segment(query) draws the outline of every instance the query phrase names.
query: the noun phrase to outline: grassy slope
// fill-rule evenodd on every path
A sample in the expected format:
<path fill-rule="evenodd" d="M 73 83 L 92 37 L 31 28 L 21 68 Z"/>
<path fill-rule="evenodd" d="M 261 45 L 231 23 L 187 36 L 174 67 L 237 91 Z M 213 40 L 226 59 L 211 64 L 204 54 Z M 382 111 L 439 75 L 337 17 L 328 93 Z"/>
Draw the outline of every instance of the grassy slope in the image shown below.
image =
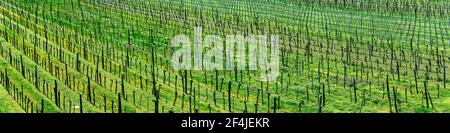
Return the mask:
<path fill-rule="evenodd" d="M 333 105 L 337 107 L 336 109 L 337 110 L 333 109 L 329 111 L 333 111 L 343 110 L 341 109 L 347 110 L 344 108 L 340 106 L 348 107 L 347 104 L 351 104 L 351 101 L 350 103 L 344 102 L 338 102 L 337 105 Z M 346 96 L 345 91 L 342 91 L 344 92 L 333 94 L 335 95 Z M 380 92 L 379 94 L 381 95 L 375 95 L 375 99 L 377 97 L 381 97 L 382 94 L 380 93 L 384 90 L 381 88 L 380 87 Z M 336 101 L 349 101 L 345 99 L 348 99 L 344 97 L 340 98 L 337 99 L 340 99 Z M 337 90 L 341 89 L 341 90 L 344 88 L 340 88 L 336 87 L 335 89 Z M 373 110 L 373 111 L 377 112 L 379 111 L 375 111 L 380 109 L 376 109 L 377 107 L 373 107 L 375 108 L 375 110 Z M 373 101 L 380 101 L 380 99 L 376 99 Z M 385 100 L 384 102 L 383 100 L 384 104 L 383 106 L 386 106 Z M 352 108 L 359 106 L 357 105 L 354 106 L 350 108 Z M 352 110 L 349 112 L 353 112 L 356 110 Z M 342 72 L 342 69 L 343 68 L 338 68 L 341 69 L 340 72 Z M 354 12 L 349 12 L 352 14 L 354 14 Z M 314 64 L 311 66 L 316 67 L 318 66 L 314 66 Z M 372 105 L 375 106 L 377 106 L 377 104 Z M 379 104 L 379 102 L 374 102 L 377 103 Z M 386 110 L 386 108 L 382 109 L 385 110 Z M 384 33 L 386 32 L 382 32 L 380 33 Z M 411 110 L 409 111 L 413 111 L 415 110 Z M 382 28 L 384 29 L 387 27 Z M 380 20 L 382 20 L 381 18 Z M 349 35 L 351 35 L 350 33 Z M 385 112 L 384 110 L 383 112 Z M 381 22 L 380 23 L 381 25 Z"/>
<path fill-rule="evenodd" d="M 0 87 L 0 113 L 23 113 L 24 111 L 17 102 L 14 101 L 13 97 L 11 97 L 5 89 L 1 85 Z"/>
<path fill-rule="evenodd" d="M 342 84 L 337 84 L 333 88 L 333 93 L 330 98 L 328 103 L 325 109 L 327 113 L 328 112 L 356 112 L 358 107 L 358 103 L 354 104 L 348 100 L 346 90 L 342 89 Z M 386 112 L 387 108 L 386 107 L 386 99 L 379 98 L 382 96 L 383 88 L 381 87 L 375 91 L 372 100 L 369 94 L 369 103 L 363 112 Z M 409 99 L 412 105 L 402 105 L 407 107 L 412 106 L 415 108 L 409 108 L 405 111 L 412 112 L 419 112 L 423 111 L 423 106 L 420 105 L 420 96 L 414 96 L 413 99 Z M 282 101 L 289 104 L 289 108 L 284 108 L 286 112 L 292 112 L 296 111 L 294 107 L 297 105 L 289 103 L 292 102 L 297 102 L 291 97 L 285 101 Z M 303 88 L 309 85 L 307 77 L 303 76 L 295 80 L 300 83 Z M 434 101 L 436 105 L 445 105 L 447 100 L 445 98 L 440 100 Z M 314 112 L 314 103 L 312 102 L 309 106 L 309 110 L 303 110 L 306 112 Z M 445 111 L 449 110 L 447 106 L 438 106 L 439 108 L 437 112 Z M 377 34 L 382 34 L 386 33 L 385 29 L 394 29 L 390 28 L 383 27 Z M 339 65 L 340 68 L 336 68 L 342 75 L 342 67 L 340 63 Z M 313 69 L 310 70 L 315 72 L 314 68 L 318 68 L 317 64 L 312 64 Z M 379 25 L 381 27 L 383 26 L 383 22 L 391 22 L 389 21 L 381 21 Z M 346 17 L 336 21 L 343 21 L 349 19 Z M 442 97 L 446 97 L 449 95 L 443 92 Z M 194 73 L 199 77 L 202 75 L 199 73 Z M 346 12 L 349 14 L 353 14 L 356 12 L 352 11 L 353 12 Z M 317 53 L 316 57 L 320 56 L 321 53 Z M 403 84 L 399 84 L 399 86 L 406 86 Z M 390 25 L 390 27 L 395 27 L 395 25 Z M 364 88 L 364 86 L 361 86 L 357 88 Z M 347 33 L 346 35 L 351 35 L 351 33 Z M 355 75 L 353 73 L 348 75 Z M 330 12 L 334 10 L 328 10 Z M 369 25 L 366 22 L 365 25 Z M 319 33 L 321 31 L 315 31 Z M 252 95 L 256 95 L 253 92 Z M 301 93 L 304 94 L 304 91 Z M 357 29 L 358 27 L 354 28 Z M 121 39 L 124 40 L 124 38 Z"/>

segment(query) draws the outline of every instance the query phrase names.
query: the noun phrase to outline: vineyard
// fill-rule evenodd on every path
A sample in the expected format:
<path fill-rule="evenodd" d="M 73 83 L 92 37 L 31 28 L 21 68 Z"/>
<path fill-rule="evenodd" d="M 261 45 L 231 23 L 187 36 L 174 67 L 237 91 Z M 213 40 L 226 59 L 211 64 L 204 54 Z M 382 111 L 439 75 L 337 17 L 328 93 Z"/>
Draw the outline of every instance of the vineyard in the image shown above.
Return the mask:
<path fill-rule="evenodd" d="M 0 0 L 0 112 L 20 113 L 214 113 L 401 113 L 450 112 L 450 86 L 449 82 L 450 46 L 450 2 L 443 0 Z M 192 43 L 195 39 L 196 27 L 202 27 L 201 36 L 216 35 L 224 38 L 228 35 L 278 35 L 279 74 L 275 81 L 260 81 L 260 74 L 268 72 L 263 70 L 239 70 L 235 67 L 228 70 L 200 70 L 174 69 L 171 58 L 180 47 L 173 47 L 171 43 L 174 37 L 181 34 L 188 36 Z M 248 52 L 252 49 L 246 45 L 241 50 Z M 235 60 L 245 57 L 232 56 Z M 232 62 L 236 66 L 240 63 Z"/>

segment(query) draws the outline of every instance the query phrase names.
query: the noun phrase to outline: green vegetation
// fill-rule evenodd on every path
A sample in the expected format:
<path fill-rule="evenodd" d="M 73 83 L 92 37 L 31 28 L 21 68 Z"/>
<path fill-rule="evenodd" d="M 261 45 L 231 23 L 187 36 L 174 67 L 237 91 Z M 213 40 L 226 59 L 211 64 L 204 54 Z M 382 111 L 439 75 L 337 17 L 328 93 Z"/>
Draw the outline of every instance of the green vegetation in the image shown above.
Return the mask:
<path fill-rule="evenodd" d="M 14 103 L 14 99 L 8 95 L 7 91 L 2 87 L 0 87 L 0 106 L 3 108 L 0 108 L 0 113 L 20 113 L 24 112 L 20 106 L 15 102 Z"/>
<path fill-rule="evenodd" d="M 330 0 L 127 0 L 0 0 L 0 112 L 16 112 L 39 113 L 59 112 L 70 113 L 138 113 L 145 112 L 166 113 L 171 112 L 230 113 L 301 113 L 318 112 L 322 113 L 341 112 L 363 113 L 380 112 L 450 112 L 449 71 L 450 52 L 447 48 L 450 44 L 449 27 L 450 3 L 443 0 Z M 279 35 L 280 75 L 276 81 L 259 81 L 261 70 L 174 70 L 170 60 L 177 47 L 171 47 L 170 41 L 175 35 L 186 34 L 194 41 L 194 27 L 203 27 L 203 35 L 220 35 L 223 39 L 227 35 Z"/>

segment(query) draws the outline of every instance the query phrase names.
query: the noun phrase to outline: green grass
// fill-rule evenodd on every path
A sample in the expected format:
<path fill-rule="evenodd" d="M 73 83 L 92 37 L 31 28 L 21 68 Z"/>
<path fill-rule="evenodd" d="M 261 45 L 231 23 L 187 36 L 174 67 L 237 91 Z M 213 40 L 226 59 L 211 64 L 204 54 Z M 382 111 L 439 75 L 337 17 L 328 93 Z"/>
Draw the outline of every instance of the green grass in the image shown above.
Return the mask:
<path fill-rule="evenodd" d="M 321 93 L 321 84 L 325 85 L 326 104 L 321 112 L 387 112 L 395 107 L 389 105 L 385 84 L 387 75 L 391 87 L 397 87 L 397 99 L 399 112 L 450 112 L 448 88 L 442 88 L 449 83 L 443 80 L 443 75 L 448 75 L 448 36 L 448 19 L 437 16 L 424 16 L 422 9 L 418 16 L 408 11 L 393 12 L 383 11 L 384 7 L 378 9 L 368 10 L 358 7 L 327 6 L 308 3 L 286 3 L 286 1 L 253 1 L 245 0 L 229 1 L 225 0 L 205 1 L 196 0 L 182 1 L 167 1 L 163 0 L 145 1 L 136 0 L 127 2 L 109 1 L 102 3 L 70 0 L 14 1 L 2 0 L 1 16 L 5 23 L 0 23 L 0 30 L 8 32 L 4 36 L 16 41 L 17 45 L 6 45 L 13 50 L 12 56 L 25 55 L 26 67 L 30 69 L 37 65 L 44 80 L 56 80 L 63 93 L 75 101 L 79 101 L 78 94 L 83 96 L 86 112 L 104 112 L 103 95 L 108 99 L 106 112 L 117 112 L 117 95 L 121 92 L 121 83 L 123 82 L 127 99 L 122 100 L 123 112 L 152 112 L 155 108 L 153 101 L 155 97 L 152 93 L 152 74 L 151 49 L 154 45 L 156 52 L 156 86 L 160 91 L 160 111 L 189 112 L 189 96 L 195 97 L 195 103 L 200 112 L 208 112 L 211 105 L 211 112 L 228 113 L 227 83 L 232 82 L 231 95 L 233 112 L 242 112 L 247 105 L 248 112 L 254 112 L 254 105 L 258 100 L 259 106 L 258 112 L 265 112 L 273 110 L 272 99 L 280 96 L 282 105 L 277 112 L 317 112 L 318 98 Z M 221 91 L 217 91 L 217 106 L 213 103 L 212 95 L 216 84 L 214 71 L 188 71 L 188 79 L 192 79 L 196 93 L 186 92 L 184 100 L 181 80 L 182 72 L 174 71 L 170 64 L 170 57 L 176 48 L 170 48 L 170 39 L 177 34 L 185 33 L 192 36 L 194 26 L 203 25 L 203 35 L 214 34 L 246 34 L 249 29 L 252 34 L 269 34 L 268 31 L 280 35 L 282 49 L 286 51 L 286 66 L 282 67 L 282 74 L 277 81 L 266 83 L 261 87 L 258 79 L 260 71 L 245 72 L 235 81 L 234 71 L 219 71 L 219 80 L 224 80 Z M 88 84 L 88 76 L 96 94 L 95 104 L 86 100 L 88 96 L 85 86 L 65 84 L 67 77 L 74 77 L 72 82 L 84 85 Z M 434 106 L 426 107 L 423 94 L 425 81 Z M 51 67 L 63 68 L 68 64 L 68 73 L 55 74 L 55 69 L 50 70 L 47 63 L 51 63 Z M 417 94 L 414 75 L 414 64 L 418 65 L 418 74 Z M 356 103 L 354 97 L 352 79 L 356 80 Z M 40 64 L 33 61 L 34 51 L 38 55 Z M 80 71 L 76 66 L 77 55 L 79 57 Z M 392 88 L 390 88 L 390 100 L 394 98 Z M 258 89 L 264 90 L 257 100 Z M 164 76 L 164 72 L 170 72 L 171 78 Z M 249 96 L 246 100 L 246 88 L 249 88 Z M 239 94 L 237 88 L 238 84 L 242 85 Z M 310 41 L 310 51 L 305 47 Z M 269 104 L 267 91 L 271 92 Z M 34 37 L 39 38 L 41 42 L 35 42 Z M 113 7 L 112 2 L 122 6 Z M 202 17 L 198 14 L 201 5 Z M 178 76 L 177 85 L 173 76 Z M 365 105 L 361 104 L 365 94 Z M 219 19 L 222 26 L 216 26 Z M 311 56 L 306 56 L 306 52 L 311 52 Z M 347 72 L 344 78 L 344 66 Z M 397 71 L 401 74 L 398 80 Z M 176 104 L 171 103 L 177 98 Z M 395 70 L 398 62 L 399 69 Z M 205 72 L 208 79 L 204 79 Z"/>
<path fill-rule="evenodd" d="M 24 113 L 24 110 L 21 108 L 19 104 L 14 101 L 13 97 L 11 97 L 5 89 L 1 85 L 0 88 L 0 113 Z"/>

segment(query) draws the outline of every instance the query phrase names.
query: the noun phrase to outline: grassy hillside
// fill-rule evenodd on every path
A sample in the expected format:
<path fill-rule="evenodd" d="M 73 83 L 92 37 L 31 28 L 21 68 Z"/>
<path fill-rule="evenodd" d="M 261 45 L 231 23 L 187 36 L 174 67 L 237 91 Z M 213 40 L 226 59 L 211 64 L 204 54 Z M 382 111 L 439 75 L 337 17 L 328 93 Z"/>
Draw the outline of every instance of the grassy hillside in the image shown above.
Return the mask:
<path fill-rule="evenodd" d="M 109 0 L 0 0 L 0 35 L 2 42 L 0 64 L 2 90 L 16 93 L 0 93 L 11 97 L 20 96 L 24 99 L 4 99 L 5 108 L 0 109 L 8 112 L 123 113 L 160 112 L 241 113 L 322 113 L 345 112 L 351 113 L 398 112 L 450 112 L 450 95 L 448 89 L 448 65 L 450 60 L 449 43 L 449 3 L 441 0 L 400 0 L 396 3 L 385 0 L 356 0 L 352 1 L 336 0 L 308 1 L 282 0 L 150 0 L 133 0 L 127 1 Z M 227 35 L 279 35 L 279 62 L 280 74 L 275 81 L 260 81 L 260 75 L 264 75 L 265 70 L 175 70 L 171 61 L 173 55 L 181 47 L 172 47 L 171 41 L 177 35 L 185 34 L 194 43 L 194 27 L 202 27 L 203 40 L 209 35 L 217 35 L 225 39 Z M 243 46 L 246 52 L 250 51 L 250 46 Z M 246 55 L 235 59 L 251 57 Z"/>

